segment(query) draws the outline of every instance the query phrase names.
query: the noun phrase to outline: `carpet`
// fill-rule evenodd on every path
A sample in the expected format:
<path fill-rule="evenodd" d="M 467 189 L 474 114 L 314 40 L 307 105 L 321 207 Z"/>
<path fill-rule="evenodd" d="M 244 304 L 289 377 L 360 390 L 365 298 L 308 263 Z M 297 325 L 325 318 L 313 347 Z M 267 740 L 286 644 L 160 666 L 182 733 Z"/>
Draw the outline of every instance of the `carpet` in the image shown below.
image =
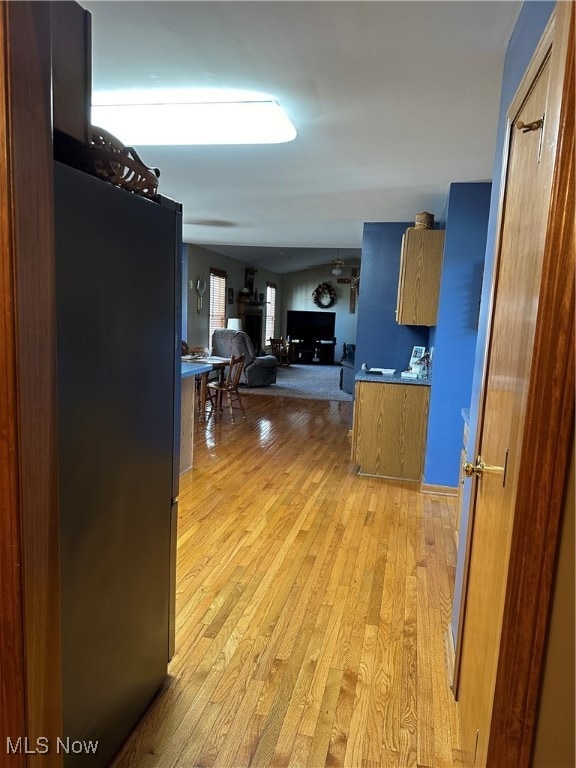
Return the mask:
<path fill-rule="evenodd" d="M 340 374 L 341 368 L 335 365 L 291 365 L 287 367 L 280 367 L 277 372 L 277 382 L 267 387 L 256 387 L 252 388 L 242 387 L 240 391 L 242 395 L 249 394 L 307 399 L 352 401 L 352 395 L 342 391 L 339 387 Z"/>

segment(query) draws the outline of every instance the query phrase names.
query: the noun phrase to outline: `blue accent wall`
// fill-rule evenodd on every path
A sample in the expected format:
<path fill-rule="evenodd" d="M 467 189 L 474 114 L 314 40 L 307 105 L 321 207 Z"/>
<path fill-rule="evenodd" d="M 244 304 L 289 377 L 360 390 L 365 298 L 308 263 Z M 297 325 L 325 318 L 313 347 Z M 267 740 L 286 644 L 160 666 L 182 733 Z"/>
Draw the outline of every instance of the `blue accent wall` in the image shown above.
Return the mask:
<path fill-rule="evenodd" d="M 413 222 L 376 223 L 370 222 L 364 225 L 358 309 L 357 339 L 355 361 L 357 372 L 364 362 L 373 367 L 388 367 L 403 370 L 407 369 L 413 345 L 428 345 L 429 327 L 397 325 L 395 316 L 402 236 L 409 226 L 414 226 Z"/>
<path fill-rule="evenodd" d="M 437 326 L 429 342 L 434 347 L 431 394 L 424 475 L 426 484 L 457 487 L 458 483 L 463 430 L 462 408 L 468 409 L 471 397 L 483 269 L 486 245 L 491 183 L 453 183 L 450 187 L 447 206 L 445 240 Z"/>
<path fill-rule="evenodd" d="M 468 461 L 474 458 L 480 397 L 484 365 L 484 353 L 487 337 L 489 304 L 493 272 L 501 173 L 504 143 L 506 138 L 506 112 L 518 87 L 555 6 L 555 2 L 541 2 L 537 0 L 531 0 L 523 4 L 507 50 L 504 67 L 496 145 L 493 177 L 494 181 L 491 197 L 479 324 L 470 407 L 470 427 L 468 449 Z M 464 487 L 462 514 L 460 527 L 453 609 L 451 625 L 455 642 L 457 641 L 458 621 L 462 599 L 462 592 L 465 557 L 465 546 L 469 516 L 471 483 L 467 482 Z"/>

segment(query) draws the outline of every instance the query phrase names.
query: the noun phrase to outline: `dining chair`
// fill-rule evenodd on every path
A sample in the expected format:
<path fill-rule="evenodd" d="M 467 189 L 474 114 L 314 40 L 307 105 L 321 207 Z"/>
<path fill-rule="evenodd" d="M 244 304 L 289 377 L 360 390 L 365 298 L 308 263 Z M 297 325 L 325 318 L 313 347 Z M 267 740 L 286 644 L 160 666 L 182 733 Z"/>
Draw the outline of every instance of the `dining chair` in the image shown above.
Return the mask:
<path fill-rule="evenodd" d="M 208 388 L 208 383 L 212 380 L 216 380 L 218 377 L 218 372 L 211 371 L 196 377 L 196 409 L 202 417 L 207 401 L 212 405 L 212 395 Z M 210 356 L 210 349 L 205 346 L 193 346 L 188 348 L 187 354 L 190 354 L 196 356 Z M 203 403 L 201 394 L 202 390 L 202 379 L 205 378 L 206 384 L 205 393 L 206 391 L 206 403 Z"/>
<path fill-rule="evenodd" d="M 270 337 L 269 342 L 271 346 L 272 353 L 277 359 L 280 366 L 284 365 L 289 366 L 290 364 L 290 346 L 289 342 L 285 342 L 283 338 L 274 338 Z"/>
<path fill-rule="evenodd" d="M 241 411 L 243 419 L 247 417 L 244 408 L 239 392 L 239 383 L 244 365 L 244 355 L 237 357 L 232 357 L 229 364 L 226 377 L 223 382 L 210 382 L 207 389 L 212 392 L 213 396 L 211 399 L 211 414 L 217 411 L 222 412 L 222 396 L 226 394 L 231 421 L 234 424 L 234 404 L 237 404 Z"/>

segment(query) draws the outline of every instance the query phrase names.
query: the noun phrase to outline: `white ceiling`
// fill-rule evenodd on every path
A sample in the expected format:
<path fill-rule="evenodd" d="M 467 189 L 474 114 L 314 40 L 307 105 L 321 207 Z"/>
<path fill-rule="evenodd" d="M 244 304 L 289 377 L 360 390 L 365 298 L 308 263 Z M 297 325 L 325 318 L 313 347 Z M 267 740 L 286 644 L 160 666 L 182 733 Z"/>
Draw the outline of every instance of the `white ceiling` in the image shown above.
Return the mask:
<path fill-rule="evenodd" d="M 299 134 L 292 143 L 260 146 L 137 147 L 145 163 L 161 168 L 160 192 L 184 203 L 184 239 L 281 273 L 337 258 L 359 254 L 364 221 L 413 221 L 415 214 L 426 209 L 440 217 L 450 183 L 491 179 L 504 53 L 520 8 L 521 2 L 458 0 L 445 2 L 326 1 L 273 1 L 80 2 L 93 16 L 93 89 L 169 87 L 223 87 L 253 89 L 274 95 L 287 111 Z"/>

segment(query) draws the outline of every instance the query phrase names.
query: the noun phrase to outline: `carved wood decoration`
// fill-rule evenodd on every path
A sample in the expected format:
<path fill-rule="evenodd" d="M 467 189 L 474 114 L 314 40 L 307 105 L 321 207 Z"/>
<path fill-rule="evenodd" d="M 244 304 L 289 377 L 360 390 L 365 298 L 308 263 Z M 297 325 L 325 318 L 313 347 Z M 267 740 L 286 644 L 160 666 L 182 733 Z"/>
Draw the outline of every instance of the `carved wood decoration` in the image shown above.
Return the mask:
<path fill-rule="evenodd" d="M 62 162 L 128 191 L 156 200 L 160 173 L 159 169 L 146 166 L 134 148 L 124 146 L 117 138 L 100 127 L 91 126 L 91 141 L 87 143 L 79 142 L 58 132 L 54 135 L 54 157 Z"/>

